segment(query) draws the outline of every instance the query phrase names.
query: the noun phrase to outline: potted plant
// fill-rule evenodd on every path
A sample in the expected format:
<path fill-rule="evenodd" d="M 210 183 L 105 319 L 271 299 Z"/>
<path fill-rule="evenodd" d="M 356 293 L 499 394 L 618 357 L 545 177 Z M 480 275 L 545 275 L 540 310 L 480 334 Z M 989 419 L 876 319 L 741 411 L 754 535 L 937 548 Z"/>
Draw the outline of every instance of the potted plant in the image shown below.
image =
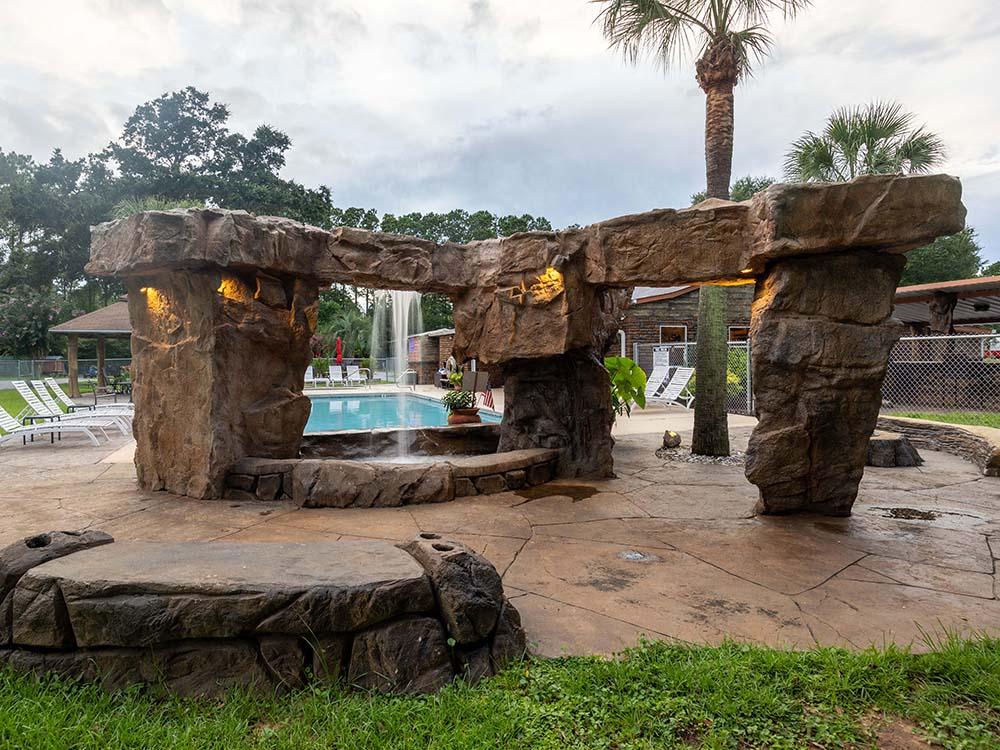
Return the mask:
<path fill-rule="evenodd" d="M 448 380 L 452 386 L 455 391 L 462 391 L 463 373 L 464 372 L 458 371 L 457 372 L 453 372 L 448 375 Z"/>
<path fill-rule="evenodd" d="M 475 393 L 467 391 L 456 390 L 445 393 L 442 400 L 449 412 L 447 421 L 449 425 L 478 423 L 482 420 L 478 413 L 478 409 L 475 405 Z"/>

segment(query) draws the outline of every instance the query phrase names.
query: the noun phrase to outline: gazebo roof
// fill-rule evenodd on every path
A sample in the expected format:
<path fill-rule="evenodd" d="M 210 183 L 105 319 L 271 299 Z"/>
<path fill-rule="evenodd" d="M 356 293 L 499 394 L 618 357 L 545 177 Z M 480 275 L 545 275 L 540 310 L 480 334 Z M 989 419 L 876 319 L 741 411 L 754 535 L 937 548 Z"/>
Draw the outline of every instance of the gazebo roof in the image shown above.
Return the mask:
<path fill-rule="evenodd" d="M 127 302 L 123 299 L 107 306 L 56 325 L 48 330 L 52 333 L 59 334 L 125 336 L 131 335 L 132 330 L 128 310 Z"/>

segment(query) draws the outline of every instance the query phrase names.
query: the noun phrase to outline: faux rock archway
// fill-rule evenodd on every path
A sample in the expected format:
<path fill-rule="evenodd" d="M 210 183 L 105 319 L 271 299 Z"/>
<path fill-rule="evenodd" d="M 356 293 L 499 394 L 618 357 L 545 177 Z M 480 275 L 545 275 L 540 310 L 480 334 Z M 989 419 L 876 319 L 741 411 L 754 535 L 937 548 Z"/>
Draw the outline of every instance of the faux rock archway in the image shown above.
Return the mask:
<path fill-rule="evenodd" d="M 320 286 L 337 282 L 447 294 L 454 301 L 456 356 L 503 367 L 507 391 L 500 449 L 560 448 L 560 476 L 610 476 L 613 470 L 609 387 L 599 356 L 617 324 L 631 287 L 700 283 L 757 283 L 752 312 L 753 383 L 759 421 L 750 442 L 746 476 L 760 488 L 759 512 L 780 513 L 808 510 L 837 515 L 849 514 L 864 467 L 867 441 L 875 426 L 889 350 L 901 333 L 889 316 L 906 252 L 965 226 L 960 181 L 948 176 L 879 176 L 841 184 L 773 185 L 746 203 L 710 200 L 689 209 L 651 211 L 562 232 L 531 232 L 462 246 L 344 228 L 329 232 L 283 219 L 216 210 L 143 213 L 94 228 L 89 273 L 124 278 L 129 289 L 135 368 L 137 463 L 140 486 L 204 498 L 220 497 L 228 468 L 245 456 L 283 458 L 296 456 L 310 406 L 302 391 Z"/>

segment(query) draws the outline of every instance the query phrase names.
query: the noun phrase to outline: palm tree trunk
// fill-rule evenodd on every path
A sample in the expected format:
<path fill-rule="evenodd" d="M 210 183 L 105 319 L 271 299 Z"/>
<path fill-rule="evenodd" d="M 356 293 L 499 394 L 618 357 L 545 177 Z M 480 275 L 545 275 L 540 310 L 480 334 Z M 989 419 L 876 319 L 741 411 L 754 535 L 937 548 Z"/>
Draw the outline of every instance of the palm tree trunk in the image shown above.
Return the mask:
<path fill-rule="evenodd" d="M 730 453 L 726 404 L 726 380 L 728 365 L 727 329 L 726 324 L 727 296 L 725 287 L 704 285 L 699 289 L 699 301 L 696 356 L 696 394 L 693 437 L 691 449 L 696 455 L 723 456 Z M 733 83 L 724 82 L 705 87 L 706 99 L 705 153 L 706 159 L 707 197 L 728 199 L 732 167 L 734 116 Z"/>

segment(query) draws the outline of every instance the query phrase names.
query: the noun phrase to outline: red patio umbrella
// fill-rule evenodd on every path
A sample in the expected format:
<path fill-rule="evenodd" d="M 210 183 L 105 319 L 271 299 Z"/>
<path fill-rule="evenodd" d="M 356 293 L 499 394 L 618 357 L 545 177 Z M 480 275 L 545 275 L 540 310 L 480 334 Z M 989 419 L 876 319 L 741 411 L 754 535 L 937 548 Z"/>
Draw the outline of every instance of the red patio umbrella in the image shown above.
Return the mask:
<path fill-rule="evenodd" d="M 336 352 L 335 356 L 337 364 L 341 364 L 343 359 L 342 350 L 342 341 L 340 337 L 336 337 Z"/>

